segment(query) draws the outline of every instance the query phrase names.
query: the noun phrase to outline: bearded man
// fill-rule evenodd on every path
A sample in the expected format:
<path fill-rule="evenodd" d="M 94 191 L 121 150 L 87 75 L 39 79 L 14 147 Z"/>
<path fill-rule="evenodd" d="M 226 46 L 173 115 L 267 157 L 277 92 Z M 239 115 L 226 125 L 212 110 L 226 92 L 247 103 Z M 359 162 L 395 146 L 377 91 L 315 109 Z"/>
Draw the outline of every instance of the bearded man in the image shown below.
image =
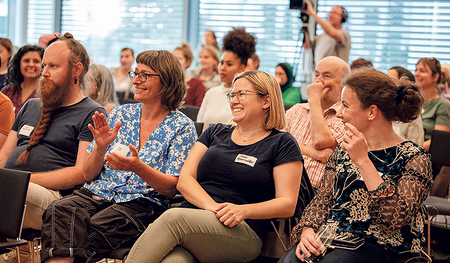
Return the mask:
<path fill-rule="evenodd" d="M 26 200 L 27 207 L 24 220 L 23 227 L 41 230 L 42 214 L 51 202 L 71 193 L 74 188 L 85 183 L 82 173 L 83 161 L 87 154 L 86 150 L 93 137 L 87 125 L 92 122 L 92 117 L 96 111 L 107 114 L 103 107 L 89 98 L 84 96 L 81 91 L 82 80 L 88 70 L 89 62 L 89 57 L 85 49 L 69 32 L 48 47 L 44 54 L 43 62 L 44 68 L 38 83 L 38 93 L 40 98 L 29 100 L 23 107 L 17 116 L 11 131 L 4 146 L 0 152 L 0 167 L 32 172 Z"/>

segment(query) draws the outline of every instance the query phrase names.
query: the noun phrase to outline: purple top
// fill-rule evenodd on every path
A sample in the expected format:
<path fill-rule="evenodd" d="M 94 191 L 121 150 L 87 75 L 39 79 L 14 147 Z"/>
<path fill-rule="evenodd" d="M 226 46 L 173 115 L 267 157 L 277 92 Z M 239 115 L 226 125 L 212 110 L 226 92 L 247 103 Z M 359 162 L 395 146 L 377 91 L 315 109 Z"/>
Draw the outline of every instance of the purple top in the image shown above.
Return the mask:
<path fill-rule="evenodd" d="M 22 89 L 19 85 L 14 88 L 9 85 L 8 85 L 1 89 L 1 92 L 7 96 L 11 101 L 13 105 L 14 109 L 15 116 L 17 116 L 17 115 L 24 104 L 27 101 L 32 98 L 36 98 L 36 90 L 34 90 L 26 100 L 22 103 L 21 93 Z"/>

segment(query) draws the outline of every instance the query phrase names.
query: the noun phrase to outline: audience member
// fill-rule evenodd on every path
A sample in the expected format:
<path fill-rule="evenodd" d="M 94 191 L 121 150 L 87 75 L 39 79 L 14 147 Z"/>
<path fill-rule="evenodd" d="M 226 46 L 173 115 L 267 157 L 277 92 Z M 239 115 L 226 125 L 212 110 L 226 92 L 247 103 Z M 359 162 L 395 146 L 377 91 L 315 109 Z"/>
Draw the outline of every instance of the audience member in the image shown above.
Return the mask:
<path fill-rule="evenodd" d="M 194 258 L 201 262 L 252 262 L 260 253 L 264 237 L 270 226 L 270 218 L 289 217 L 293 215 L 297 201 L 302 169 L 302 156 L 294 138 L 288 133 L 278 131 L 285 127 L 284 109 L 278 82 L 269 74 L 262 71 L 244 71 L 233 80 L 233 91 L 228 94 L 229 107 L 233 110 L 234 125 L 216 124 L 211 126 L 202 134 L 189 155 L 181 173 L 177 188 L 186 200 L 179 208 L 172 208 L 163 213 L 154 223 L 150 225 L 134 245 L 127 259 L 127 263 L 151 262 L 195 262 Z"/>
<path fill-rule="evenodd" d="M 208 46 L 211 47 L 215 48 L 218 55 L 219 57 L 220 53 L 220 50 L 215 33 L 211 30 L 205 30 L 203 38 L 202 47 Z"/>
<path fill-rule="evenodd" d="M 49 46 L 44 55 L 43 61 L 44 69 L 38 83 L 38 95 L 41 99 L 32 99 L 27 102 L 17 116 L 11 131 L 4 146 L 0 152 L 0 167 L 28 171 L 32 171 L 26 201 L 27 207 L 23 224 L 23 228 L 41 229 L 42 215 L 47 206 L 52 202 L 71 192 L 73 188 L 85 182 L 82 171 L 84 158 L 87 154 L 86 149 L 93 137 L 88 127 L 95 111 L 106 113 L 101 105 L 84 96 L 81 92 L 82 80 L 88 69 L 89 57 L 83 46 L 75 40 L 70 33 L 66 33 L 56 42 Z"/>
<path fill-rule="evenodd" d="M 286 105 L 294 105 L 301 102 L 302 100 L 301 94 L 298 88 L 292 86 L 293 80 L 294 82 L 293 70 L 292 66 L 288 63 L 279 63 L 276 67 L 275 73 L 275 77 L 279 84 L 282 92 L 283 102 Z"/>
<path fill-rule="evenodd" d="M 441 79 L 441 67 L 439 61 L 435 58 L 421 58 L 416 65 L 416 69 L 414 74 L 416 82 L 421 86 L 425 96 L 425 102 L 423 105 L 422 116 L 423 126 L 425 130 L 425 140 L 423 147 L 428 150 L 430 145 L 432 132 L 434 129 L 450 131 L 450 101 L 441 97 L 438 93 L 437 85 Z"/>
<path fill-rule="evenodd" d="M 254 36 L 246 32 L 244 28 L 234 28 L 223 38 L 223 54 L 221 58 L 219 70 L 222 83 L 221 85 L 210 89 L 205 95 L 197 117 L 197 122 L 204 122 L 204 131 L 210 124 L 217 123 L 225 123 L 229 122 L 232 116 L 226 96 L 232 89 L 232 83 L 236 73 L 239 73 L 245 70 L 246 64 L 248 59 L 255 51 L 256 40 Z"/>
<path fill-rule="evenodd" d="M 439 130 L 450 131 L 450 101 L 444 98 L 439 95 L 437 86 L 441 81 L 442 76 L 440 63 L 436 58 L 432 57 L 433 58 L 421 58 L 416 65 L 416 70 L 414 75 L 417 83 L 421 86 L 425 96 L 425 102 L 422 111 L 422 116 L 423 126 L 425 130 L 425 140 L 423 147 L 428 150 L 430 146 L 432 132 L 434 129 Z M 434 168 L 436 176 L 431 191 L 431 195 L 443 197 L 447 194 L 449 188 L 450 178 L 450 167 L 443 166 L 439 171 L 439 167 Z"/>
<path fill-rule="evenodd" d="M 450 65 L 446 63 L 442 64 L 441 65 L 441 72 L 442 74 L 441 81 L 438 85 L 438 86 L 441 96 L 447 99 L 450 99 L 450 89 L 449 85 L 450 81 Z"/>
<path fill-rule="evenodd" d="M 121 50 L 120 55 L 120 62 L 121 66 L 117 67 L 109 68 L 113 76 L 114 82 L 115 92 L 121 92 L 120 99 L 127 99 L 133 97 L 134 90 L 134 86 L 130 80 L 128 76 L 128 72 L 132 71 L 132 66 L 135 60 L 134 51 L 130 48 L 126 47 Z"/>
<path fill-rule="evenodd" d="M 130 247 L 143 231 L 148 224 L 153 222 L 166 208 L 164 200 L 175 195 L 178 177 L 185 160 L 197 137 L 193 122 L 176 109 L 181 105 L 187 90 L 184 73 L 178 58 L 169 51 L 145 51 L 138 54 L 136 70 L 129 74 L 136 88 L 134 98 L 142 103 L 121 105 L 113 110 L 107 120 L 104 114 L 94 113 L 94 126 L 88 125 L 95 139 L 88 147 L 88 153 L 83 166 L 86 183 L 78 192 L 52 203 L 43 216 L 41 262 L 96 262 L 107 256 L 110 251 L 122 247 Z"/>
<path fill-rule="evenodd" d="M 346 133 L 342 141 L 333 152 L 327 164 L 323 179 L 317 194 L 305 210 L 299 223 L 292 232 L 292 237 L 299 242 L 288 254 L 284 262 L 297 262 L 304 261 L 301 252 L 310 257 L 311 254 L 320 255 L 320 246 L 314 237 L 321 225 L 326 225 L 339 235 L 357 236 L 365 239 L 365 244 L 354 250 L 338 247 L 329 251 L 317 262 L 367 262 L 394 263 L 419 253 L 425 240 L 423 230 L 425 215 L 423 203 L 427 196 L 432 183 L 430 154 L 422 148 L 396 134 L 392 128 L 392 121 L 397 120 L 407 122 L 416 119 L 420 112 L 423 101 L 419 86 L 412 84 L 398 87 L 391 77 L 371 69 L 354 73 L 346 80 L 342 95 L 342 107 L 337 115 L 345 123 Z"/>
<path fill-rule="evenodd" d="M 13 46 L 10 40 L 6 38 L 0 38 L 0 62 L 1 60 L 0 67 L 0 88 L 2 88 L 5 86 L 5 82 L 8 69 L 9 62 L 13 54 Z"/>
<path fill-rule="evenodd" d="M 318 189 L 325 169 L 326 163 L 333 150 L 342 139 L 344 135 L 344 126 L 341 120 L 336 117 L 337 112 L 340 106 L 340 97 L 343 85 L 342 83 L 346 76 L 350 73 L 350 69 L 347 63 L 343 60 L 335 56 L 331 56 L 323 59 L 318 63 L 315 72 L 314 83 L 308 86 L 307 91 L 308 99 L 308 103 L 294 105 L 286 112 L 287 124 L 286 131 L 290 132 L 296 139 L 300 146 L 305 162 L 305 168 L 313 187 Z"/>
<path fill-rule="evenodd" d="M 44 53 L 44 48 L 36 45 L 23 45 L 13 57 L 9 66 L 6 81 L 6 86 L 1 89 L 1 91 L 12 101 L 14 108 L 15 115 L 16 117 L 25 102 L 32 98 L 36 97 L 37 82 L 42 72 L 42 60 Z"/>
<path fill-rule="evenodd" d="M 342 24 L 347 21 L 348 15 L 344 7 L 335 5 L 329 13 L 326 21 L 319 17 L 311 3 L 310 0 L 305 0 L 306 6 L 307 4 L 306 14 L 311 15 L 322 28 L 325 32 L 315 37 L 314 41 L 310 41 L 308 31 L 304 32 L 305 40 L 304 48 L 307 49 L 312 47 L 314 51 L 314 61 L 316 64 L 325 57 L 330 56 L 338 56 L 346 62 L 348 63 L 351 46 L 351 36 L 347 30 L 342 29 Z"/>
<path fill-rule="evenodd" d="M 13 105 L 9 98 L 5 95 L 1 93 L 0 94 L 0 150 L 1 150 L 6 141 L 7 138 L 11 130 L 11 128 L 14 122 L 15 117 L 13 109 Z"/>
<path fill-rule="evenodd" d="M 409 82 L 415 83 L 415 79 L 414 75 L 410 71 L 405 68 L 398 66 L 394 66 L 388 70 L 387 75 L 391 77 L 395 80 L 399 80 L 401 77 L 405 76 Z"/>
<path fill-rule="evenodd" d="M 416 119 L 408 123 L 404 123 L 399 121 L 393 121 L 393 128 L 395 132 L 404 138 L 413 142 L 422 147 L 424 140 L 424 132 L 423 128 L 422 119 L 420 115 Z M 390 69 L 387 73 L 387 75 L 394 79 L 397 85 L 404 85 L 405 80 L 415 84 L 415 79 L 413 74 L 408 70 L 404 68 L 399 66 L 395 66 Z"/>
<path fill-rule="evenodd" d="M 187 93 L 186 97 L 184 100 L 184 104 L 187 105 L 200 106 L 204 97 L 206 90 L 200 79 L 191 77 L 186 74 L 186 81 L 189 87 Z M 176 48 L 173 52 L 180 60 L 182 66 L 185 71 L 190 65 L 193 59 L 193 55 L 190 48 L 190 45 L 186 44 L 182 44 L 182 46 Z"/>
<path fill-rule="evenodd" d="M 260 61 L 258 56 L 255 52 L 247 61 L 247 62 L 246 70 L 258 70 L 260 65 Z"/>
<path fill-rule="evenodd" d="M 107 68 L 102 65 L 96 64 L 90 64 L 88 72 L 85 77 L 87 95 L 92 99 L 102 105 L 105 109 L 108 115 L 109 115 L 112 110 L 119 105 L 118 99 L 115 90 L 114 84 L 113 77 L 111 73 Z"/>
<path fill-rule="evenodd" d="M 216 52 L 212 47 L 207 46 L 203 48 L 199 54 L 200 67 L 192 68 L 194 69 L 187 70 L 187 74 L 191 77 L 200 79 L 207 90 L 220 84 L 220 75 L 218 74 L 218 70 L 219 58 Z"/>
<path fill-rule="evenodd" d="M 352 71 L 363 68 L 366 69 L 373 69 L 373 65 L 371 61 L 370 60 L 366 60 L 362 58 L 359 58 L 351 63 L 350 67 L 351 71 Z"/>

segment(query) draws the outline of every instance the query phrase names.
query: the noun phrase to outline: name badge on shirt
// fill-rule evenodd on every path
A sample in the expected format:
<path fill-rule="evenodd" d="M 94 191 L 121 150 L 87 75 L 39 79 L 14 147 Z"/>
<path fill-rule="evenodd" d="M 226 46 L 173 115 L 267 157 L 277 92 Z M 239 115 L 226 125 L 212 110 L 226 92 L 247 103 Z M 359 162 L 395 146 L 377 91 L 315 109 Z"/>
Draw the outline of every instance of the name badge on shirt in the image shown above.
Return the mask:
<path fill-rule="evenodd" d="M 116 153 L 122 156 L 126 157 L 126 156 L 130 150 L 128 146 L 118 143 L 116 144 L 115 144 L 111 152 L 112 153 Z"/>
<path fill-rule="evenodd" d="M 257 160 L 257 158 L 250 156 L 249 156 L 242 154 L 238 154 L 235 160 L 235 162 L 244 164 L 248 165 L 252 167 L 254 167 L 255 164 Z"/>
<path fill-rule="evenodd" d="M 25 125 L 20 129 L 19 134 L 20 135 L 28 136 L 28 138 L 34 129 L 34 127 L 29 125 Z"/>

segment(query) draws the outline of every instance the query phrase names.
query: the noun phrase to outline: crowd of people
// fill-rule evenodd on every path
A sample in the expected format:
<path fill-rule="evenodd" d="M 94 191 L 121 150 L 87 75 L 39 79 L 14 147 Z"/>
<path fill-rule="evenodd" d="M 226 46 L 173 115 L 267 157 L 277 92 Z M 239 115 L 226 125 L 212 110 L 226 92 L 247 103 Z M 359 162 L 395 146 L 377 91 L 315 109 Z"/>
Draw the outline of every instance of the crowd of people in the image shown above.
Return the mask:
<path fill-rule="evenodd" d="M 187 43 L 172 50 L 146 50 L 136 55 L 129 46 L 120 51 L 120 67 L 110 69 L 91 62 L 87 51 L 70 33 L 46 35 L 41 45 L 24 45 L 15 53 L 11 41 L 1 38 L 0 99 L 0 167 L 31 171 L 23 227 L 42 231 L 41 262 L 97 262 L 119 248 L 131 249 L 125 262 L 250 262 L 258 257 L 270 226 L 270 219 L 292 217 L 295 211 L 302 176 L 310 182 L 316 193 L 291 234 L 296 243 L 282 262 L 300 262 L 312 254 L 321 255 L 320 262 L 394 262 L 420 253 L 424 240 L 424 212 L 422 204 L 429 194 L 440 196 L 449 195 L 450 167 L 432 167 L 429 149 L 433 129 L 450 131 L 450 102 L 446 97 L 450 73 L 436 58 L 422 58 L 417 62 L 414 74 L 398 65 L 385 73 L 376 70 L 370 61 L 361 58 L 349 65 L 348 58 L 351 42 L 348 32 L 340 28 L 347 18 L 346 8 L 335 6 L 326 21 L 318 17 L 309 0 L 305 0 L 308 14 L 314 17 L 326 32 L 304 45 L 314 48 L 316 59 L 313 82 L 306 89 L 307 103 L 294 85 L 293 65 L 283 62 L 275 66 L 275 76 L 258 69 L 260 61 L 256 53 L 256 37 L 242 28 L 232 28 L 224 38 L 220 49 L 213 31 L 207 30 L 196 57 Z M 324 224 L 337 235 L 356 235 L 366 242 L 356 250 L 349 250 L 338 247 L 325 253 L 314 236 Z M 200 107 L 196 121 L 205 124 L 199 137 L 194 122 L 180 111 L 184 104 Z M 169 208 L 167 201 L 179 192 L 185 199 L 178 208 Z M 0 262 L 14 262 L 16 251 L 0 254 Z"/>

